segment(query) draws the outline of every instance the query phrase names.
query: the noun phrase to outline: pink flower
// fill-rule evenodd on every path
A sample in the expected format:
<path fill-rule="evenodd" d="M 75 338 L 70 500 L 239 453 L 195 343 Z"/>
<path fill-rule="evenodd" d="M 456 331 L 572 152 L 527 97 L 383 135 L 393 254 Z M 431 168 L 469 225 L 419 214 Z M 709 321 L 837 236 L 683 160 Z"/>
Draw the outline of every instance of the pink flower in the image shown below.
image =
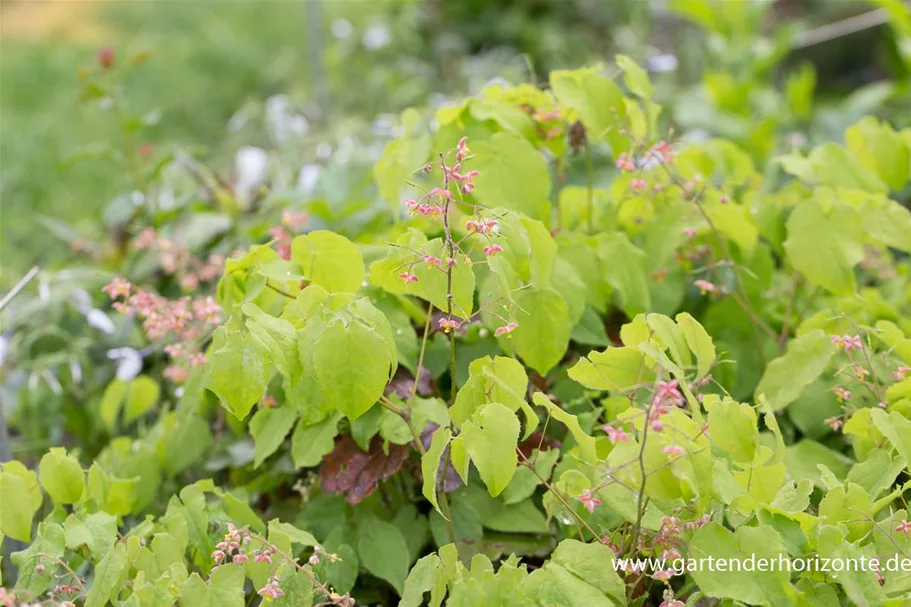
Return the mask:
<path fill-rule="evenodd" d="M 688 238 L 692 238 L 696 236 L 697 230 L 692 227 L 688 227 L 683 230 L 684 237 L 685 236 Z"/>
<path fill-rule="evenodd" d="M 448 199 L 452 199 L 452 194 L 447 190 L 440 188 L 435 188 L 430 192 L 430 196 L 437 196 L 441 198 Z"/>
<path fill-rule="evenodd" d="M 670 400 L 676 402 L 682 401 L 682 395 L 679 389 L 679 384 L 678 380 L 672 380 L 667 382 L 659 381 L 656 384 L 656 396 L 661 400 Z"/>
<path fill-rule="evenodd" d="M 863 344 L 860 335 L 851 336 L 845 335 L 843 338 L 843 347 L 846 352 L 855 349 L 859 350 L 863 349 Z"/>
<path fill-rule="evenodd" d="M 145 228 L 139 233 L 133 241 L 134 248 L 138 250 L 148 249 L 154 246 L 157 242 L 157 235 L 154 229 L 150 228 Z"/>
<path fill-rule="evenodd" d="M 418 205 L 418 202 L 412 199 L 405 199 L 401 202 L 411 211 L 415 210 Z"/>
<path fill-rule="evenodd" d="M 509 336 L 515 329 L 519 327 L 518 323 L 513 322 L 503 326 L 497 328 L 494 333 L 496 337 L 497 336 L 505 335 Z"/>
<path fill-rule="evenodd" d="M 701 280 L 696 280 L 693 284 L 698 288 L 703 295 L 707 293 L 717 292 L 717 286 L 711 282 L 699 279 Z"/>
<path fill-rule="evenodd" d="M 906 534 L 906 536 L 911 534 L 911 523 L 907 520 L 902 520 L 902 522 L 897 526 L 895 530 Z"/>
<path fill-rule="evenodd" d="M 242 564 L 247 563 L 249 559 L 248 559 L 247 555 L 241 552 L 242 553 L 235 554 L 232 558 L 232 562 L 236 564 Z"/>
<path fill-rule="evenodd" d="M 457 329 L 461 326 L 460 322 L 450 319 L 445 318 L 441 318 L 438 323 L 440 328 L 442 328 L 445 333 L 448 333 L 450 329 Z"/>
<path fill-rule="evenodd" d="M 115 277 L 110 283 L 101 289 L 112 299 L 115 299 L 121 296 L 127 297 L 131 294 L 132 285 L 127 281 L 119 277 Z"/>
<path fill-rule="evenodd" d="M 911 371 L 911 367 L 903 366 L 899 366 L 892 374 L 893 378 L 899 381 L 903 380 L 906 374 Z"/>
<path fill-rule="evenodd" d="M 839 431 L 843 426 L 843 421 L 835 417 L 830 417 L 825 420 L 825 423 L 828 424 L 833 431 Z"/>
<path fill-rule="evenodd" d="M 617 157 L 616 164 L 617 168 L 625 172 L 629 172 L 634 171 L 636 167 L 633 158 L 627 153 L 622 153 Z"/>
<path fill-rule="evenodd" d="M 663 448 L 662 452 L 676 458 L 681 456 L 685 454 L 685 450 L 681 446 L 674 444 L 675 445 L 670 445 Z"/>
<path fill-rule="evenodd" d="M 188 377 L 188 371 L 180 366 L 172 365 L 165 368 L 163 372 L 164 378 L 174 383 L 182 383 L 186 381 Z"/>
<path fill-rule="evenodd" d="M 672 163 L 674 156 L 673 146 L 667 142 L 662 140 L 653 146 L 649 152 L 649 154 L 660 162 L 665 163 Z"/>
<path fill-rule="evenodd" d="M 658 607 L 686 607 L 684 602 L 672 597 L 664 600 Z"/>
<path fill-rule="evenodd" d="M 634 193 L 640 193 L 648 190 L 648 183 L 643 180 L 639 179 L 634 179 L 630 181 L 630 186 Z"/>
<path fill-rule="evenodd" d="M 502 247 L 497 244 L 492 244 L 483 248 L 484 253 L 489 256 L 493 256 L 503 251 Z"/>
<path fill-rule="evenodd" d="M 440 259 L 433 256 L 426 254 L 422 254 L 422 260 L 431 266 L 439 266 L 441 262 Z"/>
<path fill-rule="evenodd" d="M 833 388 L 833 392 L 837 396 L 839 400 L 844 401 L 848 401 L 851 397 L 851 392 L 841 387 Z"/>
<path fill-rule="evenodd" d="M 284 596 L 285 593 L 281 590 L 279 582 L 276 577 L 272 576 L 263 588 L 260 589 L 256 592 L 266 600 L 272 600 L 279 597 Z"/>
<path fill-rule="evenodd" d="M 605 425 L 602 429 L 608 436 L 609 440 L 613 443 L 628 441 L 629 437 L 627 433 L 622 429 L 613 427 L 609 425 Z"/>
<path fill-rule="evenodd" d="M 657 571 L 652 574 L 652 578 L 660 580 L 665 581 L 669 580 L 675 575 L 673 570 L 668 569 L 664 570 Z"/>
<path fill-rule="evenodd" d="M 407 284 L 409 284 L 419 281 L 417 276 L 406 271 L 397 276 L 401 279 Z"/>
<path fill-rule="evenodd" d="M 265 563 L 272 564 L 271 551 L 267 549 L 261 552 L 256 550 L 254 553 L 254 563 Z"/>
<path fill-rule="evenodd" d="M 656 420 L 651 422 L 651 429 L 656 432 L 661 432 L 663 429 L 663 424 L 660 420 Z"/>
<path fill-rule="evenodd" d="M 591 513 L 593 513 L 596 507 L 601 505 L 601 500 L 593 496 L 589 489 L 584 489 L 581 496 L 576 498 L 577 500 L 581 502 L 586 509 Z"/>
<path fill-rule="evenodd" d="M 302 211 L 284 210 L 282 217 L 282 223 L 290 229 L 295 231 L 307 223 L 308 219 L 308 214 Z"/>
<path fill-rule="evenodd" d="M 223 550 L 216 550 L 210 555 L 216 563 L 221 563 L 225 561 L 226 555 Z"/>
<path fill-rule="evenodd" d="M 475 186 L 473 183 L 467 183 L 463 185 L 462 184 L 461 189 L 462 193 L 467 195 L 471 193 L 473 190 Z"/>

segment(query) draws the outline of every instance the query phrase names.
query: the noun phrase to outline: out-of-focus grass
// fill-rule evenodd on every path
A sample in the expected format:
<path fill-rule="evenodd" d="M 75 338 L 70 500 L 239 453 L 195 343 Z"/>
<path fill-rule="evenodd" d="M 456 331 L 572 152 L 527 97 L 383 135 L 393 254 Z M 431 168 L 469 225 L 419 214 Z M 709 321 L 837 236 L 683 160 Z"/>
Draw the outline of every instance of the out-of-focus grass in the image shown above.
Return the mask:
<path fill-rule="evenodd" d="M 128 189 L 127 175 L 106 159 L 91 159 L 72 164 L 67 159 L 99 142 L 117 142 L 118 135 L 109 116 L 96 107 L 79 106 L 77 69 L 95 61 L 97 47 L 116 46 L 118 62 L 143 49 L 151 53 L 149 60 L 126 79 L 125 88 L 129 105 L 139 113 L 160 109 L 160 121 L 142 134 L 148 141 L 211 145 L 223 135 L 227 120 L 249 98 L 261 99 L 293 83 L 305 83 L 308 76 L 303 2 L 292 1 L 270 2 L 162 2 L 83 3 L 77 19 L 92 26 L 72 29 L 49 18 L 60 29 L 42 30 L 40 26 L 12 30 L 18 19 L 4 19 L 0 71 L 0 229 L 2 233 L 0 261 L 7 284 L 28 264 L 62 258 L 64 244 L 56 242 L 34 220 L 39 213 L 79 226 L 98 222 L 99 211 L 112 197 Z M 16 11 L 16 5 L 7 5 L 3 11 Z M 88 34 L 70 36 L 68 30 Z"/>

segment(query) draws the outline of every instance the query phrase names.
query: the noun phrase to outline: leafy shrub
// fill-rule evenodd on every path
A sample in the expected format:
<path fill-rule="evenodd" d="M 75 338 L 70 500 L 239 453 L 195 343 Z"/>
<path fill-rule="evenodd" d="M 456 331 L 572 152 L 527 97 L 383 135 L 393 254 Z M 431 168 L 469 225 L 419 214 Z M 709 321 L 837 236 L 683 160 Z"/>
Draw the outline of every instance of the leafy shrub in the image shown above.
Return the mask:
<path fill-rule="evenodd" d="M 542 605 L 903 605 L 908 597 L 906 577 L 883 564 L 909 550 L 911 526 L 903 495 L 911 452 L 911 292 L 907 256 L 911 249 L 911 213 L 889 196 L 907 187 L 911 170 L 911 135 L 869 116 L 852 125 L 838 142 L 780 155 L 766 167 L 732 141 L 681 142 L 663 135 L 647 72 L 621 55 L 622 88 L 596 68 L 554 71 L 547 88 L 494 86 L 430 117 L 410 109 L 373 174 L 391 217 L 351 239 L 330 229 L 312 229 L 303 215 L 287 211 L 266 244 L 254 244 L 228 256 L 212 301 L 184 299 L 116 279 L 106 289 L 121 310 L 138 316 L 172 370 L 164 387 L 144 376 L 110 381 L 96 411 L 113 436 L 86 472 L 77 449 L 52 448 L 34 471 L 14 460 L 0 470 L 0 532 L 31 545 L 15 554 L 17 600 L 107 605 L 353 604 Z M 879 559 L 880 564 L 857 571 L 716 571 L 667 565 L 704 558 Z M 175 251 L 174 242 L 156 231 L 140 242 L 160 255 Z M 233 219 L 244 217 L 243 205 L 220 189 L 216 198 Z M 667 559 L 659 567 L 614 559 Z M 235 240 L 265 240 L 263 226 Z"/>

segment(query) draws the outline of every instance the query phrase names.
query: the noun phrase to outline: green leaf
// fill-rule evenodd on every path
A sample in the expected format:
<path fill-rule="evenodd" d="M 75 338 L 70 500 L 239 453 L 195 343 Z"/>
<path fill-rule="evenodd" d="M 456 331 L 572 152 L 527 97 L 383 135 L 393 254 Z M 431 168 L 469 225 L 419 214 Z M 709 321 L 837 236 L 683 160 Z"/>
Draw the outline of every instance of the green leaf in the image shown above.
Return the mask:
<path fill-rule="evenodd" d="M 826 142 L 816 148 L 805 158 L 795 151 L 777 159 L 785 171 L 810 184 L 857 189 L 873 193 L 886 193 L 888 188 L 877 175 L 858 163 L 846 149 L 833 142 Z"/>
<path fill-rule="evenodd" d="M 755 391 L 757 395 L 764 394 L 773 411 L 780 410 L 799 398 L 805 388 L 820 376 L 825 370 L 835 351 L 830 339 L 822 330 L 818 329 L 789 341 L 787 352 L 769 363 Z"/>
<path fill-rule="evenodd" d="M 124 423 L 128 424 L 150 411 L 158 401 L 160 394 L 160 385 L 153 379 L 146 375 L 141 375 L 129 382 L 124 413 Z"/>
<path fill-rule="evenodd" d="M 517 317 L 518 327 L 510 335 L 515 345 L 516 353 L 533 369 L 544 377 L 563 357 L 567 348 L 572 327 L 569 309 L 566 303 L 558 293 L 551 289 L 526 289 L 518 293 L 515 299 L 518 308 Z"/>
<path fill-rule="evenodd" d="M 140 477 L 135 477 L 127 479 L 108 474 L 97 462 L 90 467 L 87 478 L 87 489 L 86 496 L 91 498 L 105 511 L 111 514 L 120 516 L 128 514 L 132 511 L 136 493 L 136 486 Z"/>
<path fill-rule="evenodd" d="M 404 585 L 408 572 L 408 566 L 410 559 L 407 543 L 398 528 L 391 524 L 371 517 L 367 522 L 359 526 L 357 549 L 360 562 L 368 572 L 390 583 L 400 595 L 403 593 Z"/>
<path fill-rule="evenodd" d="M 32 595 L 37 596 L 46 592 L 51 584 L 53 573 L 57 570 L 56 563 L 51 557 L 62 558 L 66 550 L 64 529 L 59 524 L 43 522 L 38 525 L 35 541 L 26 550 L 13 553 L 11 557 L 12 563 L 17 566 L 19 571 L 15 589 L 26 591 Z M 36 568 L 40 563 L 44 568 L 42 573 Z M 0 491 L 0 496 L 11 494 Z M 0 511 L 4 511 L 5 505 Z"/>
<path fill-rule="evenodd" d="M 64 522 L 64 526 L 67 549 L 78 550 L 82 545 L 86 545 L 92 553 L 102 555 L 113 545 L 117 538 L 117 521 L 115 517 L 105 512 L 98 512 L 78 518 L 71 513 Z"/>
<path fill-rule="evenodd" d="M 876 174 L 893 190 L 901 190 L 908 182 L 911 169 L 911 151 L 900 135 L 885 123 L 869 116 L 863 118 L 845 131 L 845 144 L 853 156 L 869 171 Z"/>
<path fill-rule="evenodd" d="M 272 607 L 309 607 L 313 604 L 314 592 L 314 586 L 312 582 L 305 571 L 294 570 L 289 564 L 285 572 L 280 572 L 279 577 L 281 588 L 284 594 L 270 603 Z M 264 600 L 261 605 L 265 605 L 269 604 Z"/>
<path fill-rule="evenodd" d="M 342 416 L 339 412 L 319 423 L 305 426 L 302 419 L 298 424 L 292 437 L 291 450 L 293 459 L 296 467 L 313 467 L 318 465 L 324 456 L 331 452 L 334 447 L 334 439 L 338 432 L 338 423 Z"/>
<path fill-rule="evenodd" d="M 85 607 L 103 607 L 119 593 L 121 582 L 121 575 L 127 567 L 127 548 L 123 543 L 119 543 L 110 549 L 101 561 L 96 566 L 93 582 L 85 598 Z"/>
<path fill-rule="evenodd" d="M 627 137 L 619 133 L 627 119 L 625 100 L 619 87 L 613 82 L 599 73 L 598 67 L 574 70 L 555 70 L 550 73 L 549 81 L 553 92 L 561 106 L 575 110 L 588 133 L 588 137 L 593 140 L 604 139 L 610 144 L 615 157 L 629 148 L 629 142 Z"/>
<path fill-rule="evenodd" d="M 224 406 L 239 419 L 244 419 L 253 407 L 263 396 L 272 375 L 272 369 L 264 353 L 255 345 L 249 334 L 245 336 L 239 331 L 226 332 L 223 345 L 210 356 L 208 361 L 209 377 L 207 387 L 218 396 Z"/>
<path fill-rule="evenodd" d="M 615 232 L 601 235 L 599 239 L 598 256 L 602 261 L 607 281 L 619 294 L 620 306 L 630 318 L 651 308 L 651 299 L 647 274 L 645 270 L 646 256 L 643 251 L 631 243 L 624 233 Z"/>
<path fill-rule="evenodd" d="M 277 318 L 266 313 L 253 303 L 247 303 L 242 306 L 242 312 L 248 316 L 246 324 L 248 331 L 248 338 L 252 344 L 256 345 L 278 371 L 295 382 L 300 375 L 302 371 L 300 358 L 297 347 L 298 340 L 295 328 L 290 322 Z"/>
<path fill-rule="evenodd" d="M 324 398 L 335 406 L 351 420 L 355 420 L 378 401 L 390 377 L 390 370 L 395 361 L 389 359 L 386 341 L 378 333 L 360 321 L 352 320 L 347 325 L 339 320 L 329 325 L 317 341 L 314 353 L 315 373 Z"/>
<path fill-rule="evenodd" d="M 120 412 L 123 401 L 127 393 L 128 387 L 128 382 L 118 379 L 114 379 L 106 387 L 99 405 L 99 417 L 109 432 L 113 432 Z"/>
<path fill-rule="evenodd" d="M 609 347 L 603 352 L 592 351 L 586 358 L 581 358 L 568 372 L 569 377 L 592 390 L 607 390 L 617 392 L 624 392 L 633 388 L 638 385 L 651 382 L 655 377 L 655 373 L 646 361 L 646 356 L 638 347 L 630 346 L 622 347 Z"/>
<path fill-rule="evenodd" d="M 783 244 L 792 265 L 812 283 L 838 295 L 851 295 L 857 290 L 853 267 L 863 259 L 861 222 L 857 212 L 847 204 L 836 201 L 816 198 L 800 203 L 791 214 L 787 222 L 788 239 Z"/>
<path fill-rule="evenodd" d="M 79 500 L 82 495 L 85 485 L 85 475 L 80 464 L 75 457 L 67 455 L 64 448 L 53 448 L 41 458 L 39 469 L 39 477 L 42 486 L 57 504 L 72 504 Z"/>
<path fill-rule="evenodd" d="M 713 443 L 731 454 L 735 462 L 749 463 L 754 460 L 759 440 L 759 436 L 756 413 L 749 405 L 738 403 L 728 398 L 713 404 L 705 403 L 708 408 L 709 434 Z"/>
<path fill-rule="evenodd" d="M 407 133 L 388 142 L 382 156 L 373 167 L 373 174 L 380 196 L 388 202 L 391 208 L 397 211 L 401 211 L 402 190 L 406 185 L 406 180 L 427 161 L 431 148 L 431 139 L 429 135 L 415 136 Z M 417 112 L 410 108 L 405 112 Z"/>
<path fill-rule="evenodd" d="M 424 604 L 423 597 L 426 592 L 433 591 L 437 594 L 441 594 L 441 590 L 434 591 L 435 588 L 442 588 L 445 584 L 445 578 L 443 574 L 441 559 L 435 554 L 430 554 L 417 561 L 405 580 L 404 587 L 398 607 L 419 607 Z"/>
<path fill-rule="evenodd" d="M 493 134 L 488 141 L 470 142 L 474 156 L 470 163 L 470 168 L 481 173 L 474 179 L 475 187 L 473 194 L 480 204 L 489 208 L 499 207 L 520 211 L 531 218 L 544 220 L 549 216 L 551 184 L 550 175 L 546 160 L 526 139 L 507 131 Z"/>
<path fill-rule="evenodd" d="M 911 421 L 896 411 L 892 411 L 888 413 L 878 408 L 871 409 L 871 416 L 876 427 L 889 441 L 906 463 L 911 462 Z"/>
<path fill-rule="evenodd" d="M 12 538 L 26 542 L 31 540 L 32 519 L 41 505 L 43 498 L 35 473 L 27 469 L 20 462 L 12 461 L 2 464 L 0 475 L 0 532 Z"/>
<path fill-rule="evenodd" d="M 580 455 L 583 460 L 589 463 L 593 464 L 599 461 L 596 448 L 596 441 L 583 430 L 576 416 L 565 411 L 553 403 L 541 392 L 535 392 L 532 397 L 535 404 L 539 406 L 545 407 L 550 415 L 567 426 L 579 446 Z"/>
<path fill-rule="evenodd" d="M 675 319 L 684 336 L 687 346 L 696 355 L 697 363 L 697 379 L 703 378 L 710 370 L 716 358 L 715 346 L 711 337 L 700 323 L 688 313 L 684 312 L 676 315 Z"/>
<path fill-rule="evenodd" d="M 262 462 L 279 448 L 293 425 L 297 417 L 297 412 L 288 406 L 278 408 L 261 408 L 251 419 L 249 425 L 250 432 L 255 442 L 254 455 L 254 468 L 258 467 Z"/>
<path fill-rule="evenodd" d="M 431 503 L 435 509 L 439 511 L 438 501 L 436 496 L 437 482 L 441 458 L 445 448 L 449 445 L 452 434 L 448 428 L 440 427 L 434 432 L 430 446 L 421 458 L 421 470 L 423 478 L 422 493 Z"/>
<path fill-rule="evenodd" d="M 303 272 L 310 284 L 322 286 L 329 292 L 343 292 L 354 293 L 360 288 L 365 276 L 365 267 L 358 247 L 344 236 L 328 231 L 320 230 L 296 237 L 292 243 L 291 261 L 300 264 Z"/>
<path fill-rule="evenodd" d="M 617 64 L 624 72 L 624 81 L 629 91 L 640 97 L 649 99 L 653 93 L 653 88 L 646 71 L 634 62 L 630 57 L 623 55 L 617 55 L 616 60 Z"/>
<path fill-rule="evenodd" d="M 519 422 L 515 415 L 506 406 L 499 403 L 490 403 L 475 414 L 470 423 L 464 424 L 461 435 L 465 449 L 477 468 L 491 496 L 498 496 L 508 484 L 515 472 L 518 460 L 516 450 L 519 434 Z"/>
<path fill-rule="evenodd" d="M 236 564 L 228 564 L 215 567 L 211 571 L 207 583 L 195 572 L 179 586 L 179 607 L 244 607 L 244 588 L 245 576 L 243 567 Z"/>

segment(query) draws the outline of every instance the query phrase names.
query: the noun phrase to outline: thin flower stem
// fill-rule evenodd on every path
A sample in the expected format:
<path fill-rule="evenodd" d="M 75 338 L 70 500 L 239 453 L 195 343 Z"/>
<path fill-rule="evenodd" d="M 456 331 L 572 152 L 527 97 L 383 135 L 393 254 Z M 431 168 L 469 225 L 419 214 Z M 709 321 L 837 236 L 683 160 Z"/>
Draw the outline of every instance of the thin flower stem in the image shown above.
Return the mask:
<path fill-rule="evenodd" d="M 287 562 L 295 566 L 297 570 L 305 574 L 310 580 L 327 598 L 331 599 L 333 593 L 307 568 L 303 566 L 293 558 L 265 539 L 250 533 L 250 538 L 259 542 L 265 546 L 270 550 L 281 557 Z"/>

